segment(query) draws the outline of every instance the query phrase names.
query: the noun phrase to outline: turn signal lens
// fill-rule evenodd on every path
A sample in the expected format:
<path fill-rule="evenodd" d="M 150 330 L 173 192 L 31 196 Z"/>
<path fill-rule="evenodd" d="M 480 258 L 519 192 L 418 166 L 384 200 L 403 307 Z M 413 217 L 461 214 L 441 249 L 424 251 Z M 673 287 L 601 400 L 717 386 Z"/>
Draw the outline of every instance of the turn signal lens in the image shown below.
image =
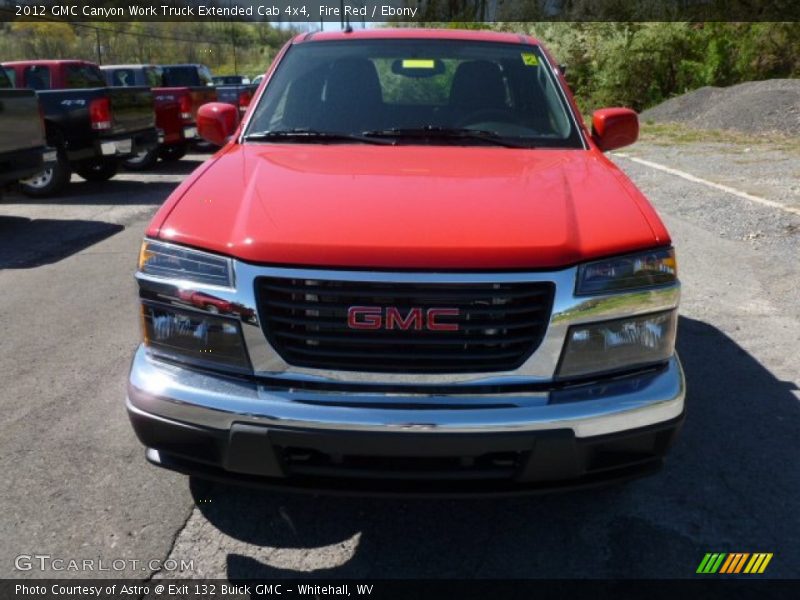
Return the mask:
<path fill-rule="evenodd" d="M 180 117 L 184 124 L 188 123 L 192 123 L 194 120 L 192 109 L 192 101 L 190 96 L 187 94 L 180 97 L 179 104 Z"/>
<path fill-rule="evenodd" d="M 239 107 L 241 111 L 245 111 L 251 102 L 252 98 L 252 93 L 248 90 L 242 92 L 239 96 Z"/>
<path fill-rule="evenodd" d="M 576 295 L 590 295 L 659 286 L 674 283 L 677 279 L 677 267 L 674 248 L 662 248 L 645 252 L 588 263 L 579 267 Z"/>
<path fill-rule="evenodd" d="M 112 121 L 111 106 L 109 98 L 96 98 L 90 101 L 89 108 L 89 113 L 92 130 L 110 130 L 112 127 Z"/>
<path fill-rule="evenodd" d="M 176 245 L 149 240 L 145 240 L 140 249 L 138 269 L 141 273 L 157 277 L 216 286 L 233 287 L 233 271 L 232 262 L 229 258 Z"/>

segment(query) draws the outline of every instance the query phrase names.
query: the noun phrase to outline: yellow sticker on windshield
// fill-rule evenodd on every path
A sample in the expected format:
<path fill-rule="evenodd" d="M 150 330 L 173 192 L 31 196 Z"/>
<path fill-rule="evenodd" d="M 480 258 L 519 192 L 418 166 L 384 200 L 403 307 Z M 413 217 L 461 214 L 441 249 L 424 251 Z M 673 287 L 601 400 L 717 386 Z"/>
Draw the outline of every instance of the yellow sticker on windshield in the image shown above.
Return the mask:
<path fill-rule="evenodd" d="M 402 62 L 402 67 L 405 69 L 431 69 L 435 68 L 435 61 L 431 59 L 404 59 Z"/>
<path fill-rule="evenodd" d="M 521 55 L 524 65 L 529 66 L 538 66 L 538 60 L 536 55 L 532 53 L 521 53 Z"/>

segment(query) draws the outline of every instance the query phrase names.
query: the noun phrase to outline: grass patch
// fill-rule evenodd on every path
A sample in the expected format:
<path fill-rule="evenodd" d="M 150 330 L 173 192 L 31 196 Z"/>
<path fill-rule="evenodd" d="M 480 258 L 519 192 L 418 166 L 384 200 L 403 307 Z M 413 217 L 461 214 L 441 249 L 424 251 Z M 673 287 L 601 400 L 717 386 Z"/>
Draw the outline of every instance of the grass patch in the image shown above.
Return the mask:
<path fill-rule="evenodd" d="M 739 147 L 746 146 L 768 146 L 772 149 L 778 150 L 800 152 L 800 138 L 779 133 L 759 134 L 751 134 L 730 130 L 705 130 L 679 123 L 664 123 L 642 122 L 640 128 L 640 140 L 655 145 L 669 145 L 697 143 L 706 143 L 729 144 Z"/>

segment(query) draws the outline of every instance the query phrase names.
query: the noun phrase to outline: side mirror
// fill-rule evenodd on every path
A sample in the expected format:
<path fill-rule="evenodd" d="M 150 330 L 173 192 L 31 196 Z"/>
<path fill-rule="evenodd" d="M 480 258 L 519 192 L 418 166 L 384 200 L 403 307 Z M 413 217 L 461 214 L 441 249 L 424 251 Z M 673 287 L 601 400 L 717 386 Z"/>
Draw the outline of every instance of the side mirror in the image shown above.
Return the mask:
<path fill-rule="evenodd" d="M 237 107 L 226 103 L 212 102 L 203 105 L 199 108 L 197 118 L 197 126 L 200 137 L 212 144 L 219 146 L 225 145 L 236 130 L 239 123 L 239 112 Z"/>
<path fill-rule="evenodd" d="M 592 118 L 592 136 L 594 141 L 601 150 L 605 152 L 633 144 L 637 141 L 639 129 L 638 117 L 635 111 L 625 108 L 604 108 L 594 112 Z"/>

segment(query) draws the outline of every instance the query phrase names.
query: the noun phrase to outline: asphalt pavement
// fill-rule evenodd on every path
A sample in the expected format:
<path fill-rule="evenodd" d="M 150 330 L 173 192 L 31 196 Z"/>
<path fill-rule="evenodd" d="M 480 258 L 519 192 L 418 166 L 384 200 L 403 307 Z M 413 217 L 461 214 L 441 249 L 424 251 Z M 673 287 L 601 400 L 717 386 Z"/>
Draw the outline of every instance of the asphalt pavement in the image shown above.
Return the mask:
<path fill-rule="evenodd" d="M 615 160 L 653 201 L 674 237 L 683 285 L 678 347 L 688 380 L 687 422 L 663 469 L 658 475 L 619 486 L 585 492 L 506 499 L 438 500 L 322 497 L 260 491 L 202 483 L 149 466 L 127 420 L 123 403 L 127 369 L 139 336 L 133 271 L 141 237 L 149 217 L 181 179 L 207 157 L 200 154 L 144 174 L 124 173 L 108 183 L 88 183 L 75 176 L 67 195 L 51 202 L 11 194 L 0 200 L 0 402 L 0 470 L 6 483 L 0 487 L 0 577 L 95 576 L 166 577 L 483 577 L 691 577 L 705 552 L 774 552 L 766 576 L 800 578 L 800 468 L 797 461 L 800 418 L 800 216 L 630 160 L 635 156 L 789 206 L 800 206 L 800 152 L 780 149 L 781 169 L 764 167 L 758 155 L 730 157 L 725 149 L 688 143 L 684 153 L 641 142 Z M 18 571 L 15 557 L 36 554 L 54 557 L 129 561 L 122 572 Z M 140 561 L 169 559 L 192 561 L 190 570 L 157 573 Z"/>

